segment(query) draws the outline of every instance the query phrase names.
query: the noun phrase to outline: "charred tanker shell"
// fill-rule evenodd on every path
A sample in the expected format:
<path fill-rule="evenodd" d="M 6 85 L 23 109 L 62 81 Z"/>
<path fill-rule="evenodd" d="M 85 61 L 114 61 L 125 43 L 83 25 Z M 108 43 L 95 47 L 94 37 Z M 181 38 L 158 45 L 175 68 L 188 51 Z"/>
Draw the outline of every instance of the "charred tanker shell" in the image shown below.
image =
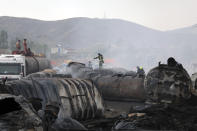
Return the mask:
<path fill-rule="evenodd" d="M 77 62 L 72 62 L 68 64 L 67 69 L 66 69 L 68 74 L 72 74 L 72 77 L 75 78 L 90 79 L 95 78 L 93 77 L 104 76 L 110 75 L 123 74 L 127 72 L 127 71 L 123 69 L 118 68 L 116 69 L 117 68 L 106 69 L 102 68 L 104 69 L 94 69 L 94 70 L 91 68 L 85 66 L 85 64 Z"/>
<path fill-rule="evenodd" d="M 102 94 L 103 98 L 106 100 L 130 101 L 131 100 L 144 100 L 146 96 L 145 94 L 144 85 L 144 80 L 143 78 L 139 78 L 136 73 L 132 72 L 127 72 L 126 70 L 113 68 L 111 69 L 98 69 L 94 70 L 90 68 L 85 66 L 85 64 L 74 62 L 72 62 L 68 64 L 68 66 L 67 73 L 72 74 L 72 77 L 79 78 L 87 79 L 91 79 L 96 85 Z"/>
<path fill-rule="evenodd" d="M 183 67 L 175 66 L 170 66 L 162 64 L 157 67 L 156 67 L 149 71 L 145 79 L 145 88 L 147 92 L 149 98 L 156 101 L 167 101 L 172 102 L 178 100 L 182 99 L 180 98 L 189 99 L 191 95 L 191 91 L 192 85 L 191 80 L 187 72 Z"/>
<path fill-rule="evenodd" d="M 134 78 L 130 76 L 102 76 L 104 77 L 99 77 L 95 79 L 94 79 L 96 84 L 105 100 L 115 100 L 122 101 L 139 100 L 145 100 L 146 98 L 146 94 L 144 88 L 144 80 L 140 78 Z"/>
<path fill-rule="evenodd" d="M 35 72 L 41 71 L 45 69 L 51 68 L 51 65 L 49 60 L 43 57 L 25 57 L 25 61 L 27 69 L 26 68 L 27 72 L 27 75 Z"/>
<path fill-rule="evenodd" d="M 95 86 L 91 81 L 87 80 L 74 79 L 68 78 L 63 79 L 47 78 L 49 79 L 45 78 L 44 79 L 26 80 L 28 79 L 12 81 L 8 83 L 4 86 L 6 88 L 7 92 L 16 95 L 22 95 L 27 98 L 37 98 L 42 99 L 42 108 L 44 108 L 46 104 L 47 103 L 51 101 L 57 102 L 61 104 L 59 115 L 58 117 L 61 118 L 67 117 L 71 117 L 78 120 L 84 120 L 91 119 L 97 117 L 101 117 L 103 114 L 104 108 L 102 99 L 100 95 L 100 94 Z"/>

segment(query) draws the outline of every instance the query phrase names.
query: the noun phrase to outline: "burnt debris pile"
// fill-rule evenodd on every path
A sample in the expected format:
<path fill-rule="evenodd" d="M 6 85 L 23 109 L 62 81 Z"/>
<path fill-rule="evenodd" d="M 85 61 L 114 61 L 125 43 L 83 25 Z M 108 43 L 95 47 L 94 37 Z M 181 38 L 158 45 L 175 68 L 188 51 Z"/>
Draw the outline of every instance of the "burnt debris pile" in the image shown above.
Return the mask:
<path fill-rule="evenodd" d="M 185 104 L 181 103 L 183 104 L 172 104 L 168 105 L 162 104 L 150 105 L 146 105 L 142 107 L 134 107 L 128 115 L 127 117 L 121 118 L 114 123 L 113 129 L 125 130 L 129 129 L 138 130 L 184 130 L 197 130 L 197 110 L 196 112 L 197 107 L 186 103 Z"/>
<path fill-rule="evenodd" d="M 0 113 L 0 129 L 2 130 L 9 131 L 13 130 L 19 131 L 17 130 L 24 129 L 28 130 L 34 129 L 38 131 L 41 129 L 42 129 L 42 121 L 35 111 L 34 109 L 27 99 L 20 95 L 21 96 L 16 96 L 8 94 L 1 94 L 0 97 L 1 112 Z"/>

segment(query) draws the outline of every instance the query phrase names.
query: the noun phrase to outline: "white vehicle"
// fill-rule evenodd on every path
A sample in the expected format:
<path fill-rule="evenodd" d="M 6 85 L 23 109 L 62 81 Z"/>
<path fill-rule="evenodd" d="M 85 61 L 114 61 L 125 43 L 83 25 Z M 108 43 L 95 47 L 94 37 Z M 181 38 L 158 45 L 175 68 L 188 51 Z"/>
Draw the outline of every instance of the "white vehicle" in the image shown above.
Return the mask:
<path fill-rule="evenodd" d="M 6 78 L 7 76 L 8 80 L 13 80 L 22 79 L 20 78 L 24 77 L 29 74 L 44 70 L 45 69 L 51 68 L 50 61 L 45 58 L 41 57 L 28 56 L 16 55 L 15 55 L 4 54 L 0 55 L 0 79 Z"/>

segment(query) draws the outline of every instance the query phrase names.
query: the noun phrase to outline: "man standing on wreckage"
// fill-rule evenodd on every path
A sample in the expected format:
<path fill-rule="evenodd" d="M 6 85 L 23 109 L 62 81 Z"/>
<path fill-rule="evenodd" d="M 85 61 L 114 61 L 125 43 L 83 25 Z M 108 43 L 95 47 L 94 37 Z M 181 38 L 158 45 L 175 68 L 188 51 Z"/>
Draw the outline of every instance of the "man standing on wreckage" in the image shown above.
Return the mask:
<path fill-rule="evenodd" d="M 197 103 L 197 97 L 192 94 L 192 83 L 190 77 L 187 72 L 182 65 L 177 62 L 172 56 L 167 60 L 167 64 L 160 64 L 156 67 L 150 70 L 147 75 L 145 79 L 145 89 L 147 93 L 147 100 L 144 105 L 138 106 L 132 106 L 130 112 L 127 117 L 121 118 L 117 121 L 113 127 L 114 130 L 122 129 L 145 130 L 197 130 L 197 107 L 196 109 Z"/>
<path fill-rule="evenodd" d="M 104 61 L 103 55 L 99 53 L 98 52 L 98 56 L 93 59 L 98 59 L 99 61 L 99 69 L 101 69 L 103 65 Z"/>

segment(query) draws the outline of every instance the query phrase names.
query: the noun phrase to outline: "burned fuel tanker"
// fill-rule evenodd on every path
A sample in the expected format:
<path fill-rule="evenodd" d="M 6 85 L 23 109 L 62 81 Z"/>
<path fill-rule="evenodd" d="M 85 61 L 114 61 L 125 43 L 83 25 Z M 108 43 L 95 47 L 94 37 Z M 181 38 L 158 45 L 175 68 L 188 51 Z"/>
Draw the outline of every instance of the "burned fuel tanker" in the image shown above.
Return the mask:
<path fill-rule="evenodd" d="M 132 100 L 145 100 L 145 96 L 144 83 L 144 78 L 139 77 L 137 73 L 131 71 L 129 72 L 124 70 L 108 69 L 98 69 L 94 70 L 91 68 L 85 66 L 85 64 L 76 62 L 71 62 L 70 64 L 69 62 L 67 69 L 67 73 L 72 75 L 73 78 L 89 79 L 93 80 L 95 84 L 98 88 L 100 91 L 104 99 L 109 100 L 129 101 Z"/>
<path fill-rule="evenodd" d="M 174 58 L 169 58 L 168 60 L 168 64 L 160 64 L 159 62 L 159 66 L 154 68 L 151 70 L 150 70 L 145 79 L 145 88 L 149 99 L 157 101 L 167 101 L 171 102 L 176 101 L 182 99 L 189 99 L 191 95 L 192 85 L 192 83 L 190 77 L 187 72 L 183 67 L 183 66 L 175 61 Z"/>
<path fill-rule="evenodd" d="M 145 79 L 145 89 L 147 93 L 147 101 L 144 105 L 140 106 L 131 106 L 131 110 L 127 116 L 116 121 L 113 127 L 114 130 L 197 130 L 196 122 L 197 118 L 196 106 L 197 104 L 196 102 L 197 98 L 196 96 L 192 95 L 192 83 L 190 77 L 187 72 L 182 65 L 175 61 L 172 57 L 168 59 L 168 64 L 160 64 L 156 67 L 150 70 L 147 75 Z"/>
<path fill-rule="evenodd" d="M 44 109 L 48 102 L 55 102 L 61 104 L 60 109 L 59 118 L 71 117 L 78 120 L 84 120 L 91 119 L 97 117 L 102 117 L 102 116 L 104 109 L 102 98 L 95 85 L 90 80 L 86 80 L 67 78 L 41 78 L 37 79 L 24 79 L 12 81 L 7 82 L 5 85 L 1 85 L 0 95 L 5 93 L 15 95 L 17 96 L 20 95 L 24 96 L 26 99 L 30 100 L 34 99 L 41 100 L 42 106 L 41 105 L 41 110 Z M 37 110 L 40 110 L 38 106 L 37 106 L 33 104 Z"/>

